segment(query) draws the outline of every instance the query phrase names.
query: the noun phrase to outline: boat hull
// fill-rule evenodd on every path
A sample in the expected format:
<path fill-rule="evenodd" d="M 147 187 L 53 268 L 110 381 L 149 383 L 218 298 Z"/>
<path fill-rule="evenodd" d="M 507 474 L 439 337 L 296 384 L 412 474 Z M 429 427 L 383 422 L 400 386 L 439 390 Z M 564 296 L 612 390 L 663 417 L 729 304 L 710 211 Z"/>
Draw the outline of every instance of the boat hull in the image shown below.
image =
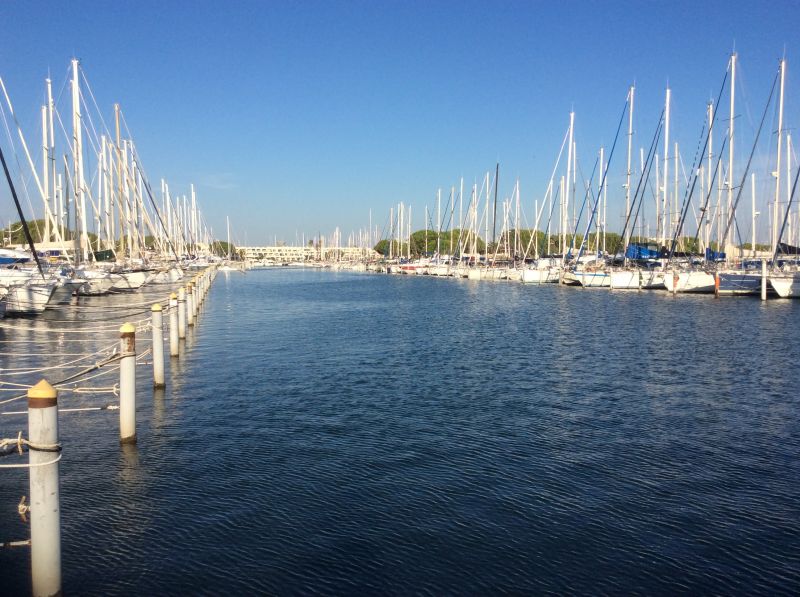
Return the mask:
<path fill-rule="evenodd" d="M 8 293 L 6 297 L 6 314 L 30 314 L 43 312 L 56 286 L 56 282 L 43 282 L 41 283 L 29 283 L 12 286 L 8 288 Z"/>
<path fill-rule="evenodd" d="M 734 296 L 755 295 L 760 294 L 762 279 L 761 273 L 747 272 L 723 271 L 718 273 L 719 283 L 718 294 L 722 296 Z"/>
<path fill-rule="evenodd" d="M 782 298 L 800 298 L 800 273 L 792 273 L 788 274 L 776 274 L 769 277 L 770 284 L 778 296 Z"/>
<path fill-rule="evenodd" d="M 664 285 L 669 292 L 694 293 L 714 293 L 715 289 L 715 279 L 713 274 L 703 271 L 677 271 L 664 273 Z"/>
<path fill-rule="evenodd" d="M 610 288 L 614 290 L 640 290 L 642 285 L 641 272 L 638 270 L 617 270 L 609 273 L 610 281 Z"/>
<path fill-rule="evenodd" d="M 571 281 L 566 283 L 572 283 L 572 285 L 578 284 L 584 287 L 591 288 L 595 288 L 610 287 L 611 281 L 609 273 L 602 271 L 590 272 L 582 271 L 565 272 L 564 279 Z"/>

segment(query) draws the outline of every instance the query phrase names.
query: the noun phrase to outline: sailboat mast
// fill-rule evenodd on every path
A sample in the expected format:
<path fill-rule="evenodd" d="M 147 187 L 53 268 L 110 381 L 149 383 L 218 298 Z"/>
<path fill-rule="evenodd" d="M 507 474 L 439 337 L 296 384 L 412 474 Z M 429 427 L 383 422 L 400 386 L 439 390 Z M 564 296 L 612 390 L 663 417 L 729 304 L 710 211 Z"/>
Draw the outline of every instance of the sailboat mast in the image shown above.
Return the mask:
<path fill-rule="evenodd" d="M 757 216 L 755 201 L 755 174 L 751 172 L 751 192 L 752 210 L 751 233 L 751 256 L 755 258 L 756 252 L 756 214 Z"/>
<path fill-rule="evenodd" d="M 775 192 L 772 213 L 772 253 L 776 255 L 778 240 L 778 210 L 780 187 L 780 176 L 783 123 L 784 95 L 785 67 L 785 58 L 780 61 L 780 88 L 779 103 L 777 151 L 777 160 L 775 172 Z"/>
<path fill-rule="evenodd" d="M 710 197 L 714 181 L 712 165 L 713 151 L 713 130 L 714 106 L 712 102 L 709 102 L 707 110 L 707 115 L 709 132 L 707 162 L 707 178 L 708 184 L 707 193 Z M 711 231 L 713 228 L 713 223 L 712 218 L 708 217 L 707 220 L 706 248 L 710 247 Z"/>
<path fill-rule="evenodd" d="M 441 225 L 441 188 L 439 187 L 437 195 L 437 247 L 436 251 L 437 257 L 437 263 L 440 255 L 440 247 Z"/>
<path fill-rule="evenodd" d="M 125 231 L 123 209 L 122 200 L 123 202 L 123 187 L 122 164 L 122 148 L 120 134 L 120 107 L 118 103 L 114 104 L 115 116 L 116 140 L 117 170 L 117 208 L 119 215 L 120 254 L 124 257 L 126 248 L 125 241 Z"/>
<path fill-rule="evenodd" d="M 53 116 L 53 109 L 52 86 L 51 81 L 48 77 L 46 80 L 47 93 L 48 131 L 48 164 L 49 172 L 48 176 L 55 188 L 56 183 L 56 170 L 55 149 Z M 58 240 L 63 240 L 64 237 L 63 224 L 59 217 L 56 222 L 56 228 L 55 235 Z M 56 190 L 54 187 L 51 192 L 53 199 L 53 214 L 60 214 L 60 200 L 57 206 L 57 195 Z"/>
<path fill-rule="evenodd" d="M 665 130 L 664 147 L 662 185 L 663 191 L 661 209 L 661 221 L 659 222 L 660 230 L 660 246 L 666 246 L 667 227 L 668 195 L 668 188 L 669 142 L 670 120 L 670 107 L 671 91 L 669 87 L 666 89 L 665 108 Z"/>
<path fill-rule="evenodd" d="M 75 200 L 76 216 L 79 209 L 80 215 L 80 239 L 79 244 L 83 261 L 88 261 L 89 257 L 88 250 L 88 240 L 86 218 L 82 148 L 82 129 L 78 67 L 78 59 L 72 59 L 72 76 L 73 130 L 73 150 L 74 170 L 73 193 Z"/>
<path fill-rule="evenodd" d="M 46 211 L 49 210 L 50 194 L 49 168 L 48 149 L 48 136 L 47 113 L 47 107 L 42 105 L 41 110 L 42 140 L 42 168 L 43 190 L 43 198 L 45 205 Z M 50 220 L 45 214 L 44 233 L 43 241 L 50 242 Z"/>
<path fill-rule="evenodd" d="M 561 233 L 561 245 L 562 255 L 566 256 L 566 241 L 568 228 L 569 198 L 569 194 L 565 192 L 562 196 Z M 568 186 L 571 179 L 571 171 L 573 163 L 573 138 L 574 112 L 571 110 L 570 115 L 567 170 L 566 179 Z"/>
<path fill-rule="evenodd" d="M 633 118 L 634 100 L 635 86 L 629 87 L 629 111 L 627 159 L 626 182 L 626 221 L 630 221 L 630 216 L 631 208 L 630 201 L 631 179 L 632 140 L 633 132 Z M 625 253 L 630 241 L 631 232 L 630 227 L 626 227 L 623 251 Z"/>
<path fill-rule="evenodd" d="M 735 106 L 735 96 L 736 64 L 737 54 L 733 53 L 730 58 L 731 68 L 730 107 L 730 115 L 728 143 L 728 162 L 727 185 L 727 205 L 726 209 L 728 218 L 732 217 L 731 211 L 733 200 L 733 184 L 734 142 Z M 731 227 L 728 237 L 725 241 L 729 246 L 733 246 L 733 227 Z M 726 255 L 728 252 L 728 247 L 726 247 Z"/>

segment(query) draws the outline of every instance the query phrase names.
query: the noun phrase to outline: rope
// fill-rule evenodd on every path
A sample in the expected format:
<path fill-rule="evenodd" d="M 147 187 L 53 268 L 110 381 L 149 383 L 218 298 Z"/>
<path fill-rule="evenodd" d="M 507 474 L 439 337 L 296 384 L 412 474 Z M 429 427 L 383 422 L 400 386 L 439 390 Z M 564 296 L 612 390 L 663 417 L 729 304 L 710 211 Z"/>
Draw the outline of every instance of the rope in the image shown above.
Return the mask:
<path fill-rule="evenodd" d="M 46 462 L 33 464 L 34 463 L 8 464 L 0 464 L 0 468 L 31 468 L 43 466 L 47 466 L 56 463 L 61 460 L 62 455 L 60 452 L 57 457 L 54 459 Z"/>
<path fill-rule="evenodd" d="M 119 405 L 113 404 L 109 404 L 102 406 L 84 407 L 68 408 L 64 409 L 60 408 L 58 410 L 59 415 L 63 413 L 98 411 L 107 410 L 112 411 L 119 410 Z M 0 413 L 1 415 L 23 415 L 28 414 L 28 411 L 8 411 Z"/>
<path fill-rule="evenodd" d="M 50 385 L 54 387 L 61 385 L 84 375 L 102 367 L 112 362 L 119 360 L 122 356 L 116 354 L 105 361 L 96 363 L 96 364 Z M 27 397 L 27 393 L 16 397 L 0 401 L 0 405 L 1 405 L 16 401 Z"/>
<path fill-rule="evenodd" d="M 111 332 L 118 331 L 119 327 L 117 326 L 107 327 L 85 328 L 79 330 L 66 328 L 34 328 L 30 326 L 18 326 L 2 323 L 0 325 L 0 329 L 13 329 L 31 331 L 35 331 L 38 333 L 46 332 L 55 333 L 65 333 L 86 334 L 100 332 Z M 144 321 L 149 321 L 147 320 L 140 320 L 135 323 L 137 325 Z"/>
<path fill-rule="evenodd" d="M 63 449 L 60 443 L 50 444 L 40 444 L 29 440 L 22 437 L 22 432 L 20 432 L 16 438 L 4 439 L 0 439 L 0 450 L 10 445 L 16 445 L 19 454 L 23 454 L 23 446 L 27 446 L 29 450 L 49 452 L 59 452 Z"/>
<path fill-rule="evenodd" d="M 115 344 L 95 352 L 64 363 L 35 369 L 27 368 L 0 368 L 0 374 L 7 376 L 22 375 L 41 372 L 61 368 L 70 368 L 74 364 L 92 357 L 98 356 L 101 354 L 110 352 L 114 350 L 116 345 Z"/>
<path fill-rule="evenodd" d="M 31 546 L 31 540 L 21 540 L 19 541 L 0 542 L 0 548 L 5 548 L 20 547 Z"/>
<path fill-rule="evenodd" d="M 53 387 L 57 387 L 102 367 L 112 362 L 119 360 L 126 355 L 116 354 L 105 361 L 98 363 L 62 380 L 51 384 Z M 85 378 L 86 381 L 114 372 L 117 368 L 113 368 Z M 16 401 L 27 397 L 27 393 L 15 397 L 0 401 L 0 405 Z M 136 362 L 140 361 L 152 352 L 152 346 L 136 356 Z M 117 394 L 117 386 L 113 386 L 111 390 L 103 388 L 96 393 L 112 393 Z M 84 388 L 77 390 L 80 393 L 92 393 L 89 389 Z M 77 391 L 74 387 L 71 391 Z"/>
<path fill-rule="evenodd" d="M 93 322 L 97 322 L 118 320 L 122 317 L 132 316 L 150 312 L 150 309 L 137 309 L 138 310 L 128 312 L 123 315 L 119 314 L 112 315 L 111 317 L 103 318 L 92 317 L 92 320 L 66 319 L 53 319 L 47 320 L 50 322 L 84 324 Z"/>

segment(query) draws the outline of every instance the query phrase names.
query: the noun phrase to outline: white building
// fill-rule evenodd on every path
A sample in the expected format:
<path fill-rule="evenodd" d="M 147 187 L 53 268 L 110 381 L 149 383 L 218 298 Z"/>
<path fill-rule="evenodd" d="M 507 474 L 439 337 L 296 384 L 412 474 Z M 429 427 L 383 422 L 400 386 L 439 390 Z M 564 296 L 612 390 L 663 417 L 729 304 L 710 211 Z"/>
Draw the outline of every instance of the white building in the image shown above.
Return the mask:
<path fill-rule="evenodd" d="M 279 263 L 290 263 L 314 261 L 349 261 L 378 259 L 380 255 L 372 249 L 353 247 L 328 247 L 300 246 L 265 246 L 261 247 L 236 247 L 246 260 L 255 261 L 265 261 Z"/>

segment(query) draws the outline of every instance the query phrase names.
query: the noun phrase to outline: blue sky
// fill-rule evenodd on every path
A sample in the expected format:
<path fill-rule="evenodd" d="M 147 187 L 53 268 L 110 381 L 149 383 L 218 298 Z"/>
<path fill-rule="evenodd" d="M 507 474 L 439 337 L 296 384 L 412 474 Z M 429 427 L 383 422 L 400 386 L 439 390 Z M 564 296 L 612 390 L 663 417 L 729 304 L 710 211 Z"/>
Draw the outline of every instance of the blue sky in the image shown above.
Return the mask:
<path fill-rule="evenodd" d="M 747 151 L 780 57 L 785 53 L 788 63 L 785 119 L 789 127 L 796 121 L 797 37 L 799 2 L 348 2 L 9 2 L 0 3 L 3 49 L 0 70 L 30 143 L 35 145 L 45 78 L 49 70 L 57 88 L 64 83 L 71 56 L 78 57 L 109 125 L 114 102 L 120 102 L 152 183 L 165 176 L 174 192 L 185 193 L 194 181 L 202 209 L 219 237 L 224 238 L 225 215 L 230 215 L 236 241 L 262 245 L 276 237 L 293 243 L 296 234 L 329 234 L 336 225 L 346 233 L 366 225 L 372 208 L 374 224 L 382 226 L 392 206 L 401 201 L 413 206 L 417 229 L 426 203 L 432 208 L 437 187 L 448 188 L 464 175 L 467 186 L 500 161 L 500 196 L 509 195 L 518 176 L 526 212 L 542 196 L 573 107 L 579 158 L 588 173 L 600 144 L 610 145 L 629 85 L 636 82 L 635 146 L 647 146 L 669 83 L 673 95 L 671 136 L 681 144 L 687 168 L 696 146 L 707 100 L 717 92 L 734 43 L 739 55 L 740 152 Z M 610 176 L 609 229 L 620 229 L 612 216 L 620 212 L 624 153 L 621 148 Z M 5 224 L 13 215 L 8 191 L 1 191 L 0 216 Z"/>

